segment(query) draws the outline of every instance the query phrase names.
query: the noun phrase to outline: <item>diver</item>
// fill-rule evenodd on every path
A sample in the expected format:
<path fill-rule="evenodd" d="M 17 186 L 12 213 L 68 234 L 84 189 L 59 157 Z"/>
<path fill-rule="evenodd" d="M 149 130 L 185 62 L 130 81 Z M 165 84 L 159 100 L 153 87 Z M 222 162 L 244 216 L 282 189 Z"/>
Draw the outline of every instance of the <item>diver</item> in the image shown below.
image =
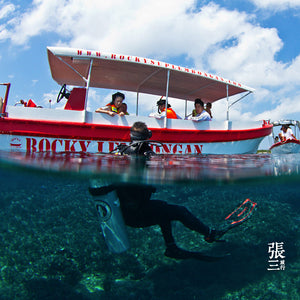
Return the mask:
<path fill-rule="evenodd" d="M 106 186 L 89 188 L 90 193 L 94 196 L 105 195 L 115 191 L 120 202 L 120 206 L 123 218 L 126 225 L 135 228 L 143 228 L 155 225 L 159 225 L 163 236 L 166 248 L 164 255 L 171 258 L 180 259 L 188 259 L 192 258 L 207 261 L 212 261 L 217 260 L 222 257 L 214 257 L 205 255 L 199 252 L 193 252 L 182 249 L 177 246 L 172 231 L 172 221 L 180 221 L 186 227 L 203 235 L 205 240 L 210 243 L 217 241 L 228 231 L 228 227 L 221 230 L 214 229 L 207 226 L 196 217 L 185 207 L 180 205 L 170 204 L 164 201 L 150 199 L 152 195 L 157 190 L 153 186 L 142 184 L 117 183 Z"/>
<path fill-rule="evenodd" d="M 151 143 L 152 142 L 148 140 L 152 137 L 152 132 L 148 129 L 147 125 L 143 122 L 135 122 L 130 129 L 130 137 L 131 141 L 129 145 L 122 144 L 118 145 L 116 149 L 115 149 L 110 153 L 114 153 L 122 155 L 124 154 L 131 155 L 135 155 L 149 157 L 152 155 L 155 155 L 155 153 L 152 149 L 150 145 Z M 158 142 L 153 141 L 156 143 Z"/>
<path fill-rule="evenodd" d="M 90 186 L 89 193 L 95 197 L 102 196 L 115 192 L 119 201 L 121 213 L 125 225 L 136 228 L 143 228 L 155 225 L 159 225 L 163 236 L 166 248 L 164 255 L 171 258 L 178 259 L 195 259 L 207 261 L 216 261 L 223 257 L 208 256 L 198 252 L 188 251 L 180 248 L 176 245 L 174 237 L 172 233 L 172 221 L 179 221 L 187 228 L 203 235 L 206 242 L 213 243 L 211 242 L 220 241 L 221 238 L 227 231 L 243 222 L 249 218 L 256 204 L 248 199 L 227 217 L 229 219 L 225 226 L 220 229 L 211 228 L 204 224 L 185 207 L 180 205 L 170 204 L 165 201 L 151 199 L 152 194 L 157 190 L 154 186 L 144 184 L 126 183 L 116 183 L 103 186 Z M 136 154 L 146 156 L 155 154 L 149 145 L 146 140 L 152 136 L 151 132 L 143 122 L 135 122 L 131 128 L 131 143 L 129 146 L 123 145 L 123 154 Z M 113 238 L 120 242 L 122 238 L 113 229 L 114 224 L 112 223 L 108 226 L 104 225 L 109 229 L 109 234 L 113 233 Z M 102 213 L 106 217 L 112 213 L 109 207 L 106 212 Z M 116 204 L 116 199 L 111 201 Z"/>

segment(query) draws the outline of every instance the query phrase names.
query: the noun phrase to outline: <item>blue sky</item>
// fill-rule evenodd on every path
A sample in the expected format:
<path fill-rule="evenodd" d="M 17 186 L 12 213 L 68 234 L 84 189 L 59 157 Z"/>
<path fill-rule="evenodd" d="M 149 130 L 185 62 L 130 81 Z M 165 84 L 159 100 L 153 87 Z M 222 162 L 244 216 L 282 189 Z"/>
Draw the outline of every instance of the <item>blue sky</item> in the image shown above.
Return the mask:
<path fill-rule="evenodd" d="M 48 99 L 55 100 L 60 87 L 52 80 L 46 54 L 46 46 L 66 46 L 119 53 L 152 58 L 184 66 L 191 67 L 240 82 L 255 89 L 255 93 L 232 107 L 230 115 L 233 120 L 256 120 L 267 119 L 276 120 L 284 118 L 299 119 L 300 107 L 300 42 L 299 38 L 300 28 L 300 0 L 233 0 L 203 1 L 181 0 L 110 0 L 91 0 L 87 1 L 67 0 L 45 0 L 23 1 L 0 0 L 0 82 L 11 82 L 10 103 L 14 103 L 22 99 L 32 99 L 41 106 L 48 106 Z M 95 91 L 91 93 L 89 106 L 91 110 L 106 103 L 110 98 L 111 91 Z M 224 111 L 225 103 L 221 102 L 213 106 L 214 117 L 221 120 L 226 118 Z M 143 107 L 143 113 L 147 114 L 153 110 L 156 99 L 150 99 Z M 126 99 L 129 105 L 129 112 L 133 113 L 134 96 L 128 93 Z M 179 113 L 183 106 L 175 100 L 171 104 Z"/>

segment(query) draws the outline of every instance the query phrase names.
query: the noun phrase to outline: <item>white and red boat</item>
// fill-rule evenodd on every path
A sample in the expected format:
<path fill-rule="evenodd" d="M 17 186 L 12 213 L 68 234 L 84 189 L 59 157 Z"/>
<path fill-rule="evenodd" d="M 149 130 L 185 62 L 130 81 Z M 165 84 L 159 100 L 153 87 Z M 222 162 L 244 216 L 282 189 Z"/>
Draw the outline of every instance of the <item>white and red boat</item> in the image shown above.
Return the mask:
<path fill-rule="evenodd" d="M 278 121 L 272 122 L 274 129 L 280 127 L 278 126 L 286 125 L 293 128 L 293 132 L 296 138 L 297 139 L 288 139 L 284 141 L 280 141 L 278 137 L 278 141 L 276 142 L 275 138 L 275 134 L 273 130 L 273 138 L 275 142 L 270 148 L 271 153 L 276 154 L 285 154 L 296 153 L 300 153 L 300 142 L 298 138 L 300 129 L 300 122 L 295 120 L 280 120 Z"/>
<path fill-rule="evenodd" d="M 240 121 L 236 123 L 230 121 L 227 111 L 227 120 L 219 122 L 215 120 L 211 121 L 195 122 L 190 120 L 165 118 L 159 119 L 139 115 L 139 106 L 143 105 L 141 95 L 148 94 L 159 96 L 173 97 L 185 101 L 192 101 L 196 98 L 201 98 L 205 103 L 218 101 L 225 98 L 229 107 L 229 97 L 240 94 L 242 98 L 254 90 L 239 83 L 228 80 L 221 77 L 196 70 L 178 66 L 155 60 L 132 56 L 67 48 L 47 47 L 48 59 L 53 79 L 62 86 L 58 99 L 65 95 L 65 84 L 73 87 L 64 109 L 22 107 L 9 104 L 8 99 L 10 84 L 5 82 L 7 88 L 2 107 L 0 122 L 0 150 L 10 151 L 39 152 L 47 151 L 54 152 L 86 152 L 90 153 L 109 152 L 115 148 L 119 143 L 130 143 L 130 127 L 134 122 L 139 121 L 145 122 L 152 131 L 152 139 L 161 142 L 163 146 L 153 146 L 155 152 L 166 154 L 239 154 L 256 153 L 259 145 L 263 138 L 271 134 L 273 125 L 266 121 L 261 121 L 248 123 Z M 88 92 L 91 87 L 137 92 L 136 114 L 125 116 L 112 116 L 87 110 Z M 157 97 L 154 97 L 152 102 L 156 103 Z"/>

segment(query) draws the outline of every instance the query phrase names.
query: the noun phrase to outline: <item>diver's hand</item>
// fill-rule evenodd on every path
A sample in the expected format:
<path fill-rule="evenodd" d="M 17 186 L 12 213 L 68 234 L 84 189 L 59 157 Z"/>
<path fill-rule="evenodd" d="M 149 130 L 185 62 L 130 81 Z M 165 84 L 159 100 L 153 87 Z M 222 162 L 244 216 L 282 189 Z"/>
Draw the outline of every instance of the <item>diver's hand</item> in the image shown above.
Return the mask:
<path fill-rule="evenodd" d="M 115 185 L 107 185 L 109 186 L 97 187 L 89 187 L 89 191 L 91 195 L 96 196 L 106 195 L 107 194 L 111 192 L 116 189 Z"/>

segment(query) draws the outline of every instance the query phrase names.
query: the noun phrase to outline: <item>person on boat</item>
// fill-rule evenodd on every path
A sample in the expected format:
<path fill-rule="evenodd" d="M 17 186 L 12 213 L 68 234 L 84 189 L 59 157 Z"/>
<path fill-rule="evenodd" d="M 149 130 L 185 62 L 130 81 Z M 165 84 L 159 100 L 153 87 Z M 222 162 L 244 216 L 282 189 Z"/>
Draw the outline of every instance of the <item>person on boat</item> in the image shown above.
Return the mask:
<path fill-rule="evenodd" d="M 123 102 L 122 103 L 119 109 L 119 114 L 124 113 L 124 115 L 129 115 L 128 111 L 127 110 L 127 104 Z"/>
<path fill-rule="evenodd" d="M 208 112 L 204 109 L 204 105 L 203 101 L 199 98 L 196 98 L 194 104 L 195 109 L 193 110 L 191 115 L 190 115 L 186 118 L 187 120 L 200 121 L 210 121 L 211 119 L 211 117 Z"/>
<path fill-rule="evenodd" d="M 206 103 L 205 109 L 208 113 L 210 116 L 212 120 L 213 117 L 212 116 L 211 107 L 212 109 L 212 105 L 209 101 L 208 103 Z"/>
<path fill-rule="evenodd" d="M 150 115 L 151 117 L 160 118 L 165 117 L 167 112 L 167 118 L 170 119 L 178 119 L 180 118 L 173 109 L 172 109 L 170 104 L 168 104 L 167 111 L 166 113 L 166 100 L 162 97 L 157 101 L 156 105 L 158 106 L 158 112 L 156 113 L 151 113 Z"/>
<path fill-rule="evenodd" d="M 293 133 L 292 129 L 287 125 L 282 125 L 281 130 L 280 134 L 279 132 L 279 137 L 282 143 L 283 142 L 289 140 L 296 139 L 295 135 Z"/>
<path fill-rule="evenodd" d="M 24 107 L 37 107 L 37 106 L 33 101 L 32 99 L 29 99 L 28 102 L 25 101 L 21 99 L 20 102 L 20 104 L 24 105 Z"/>
<path fill-rule="evenodd" d="M 120 112 L 120 108 L 122 104 L 124 99 L 125 99 L 125 95 L 122 93 L 118 92 L 112 95 L 112 101 L 105 106 L 103 107 L 98 108 L 96 111 L 98 113 L 105 113 L 111 116 L 120 115 L 120 116 L 124 116 L 125 115 L 124 112 Z"/>

